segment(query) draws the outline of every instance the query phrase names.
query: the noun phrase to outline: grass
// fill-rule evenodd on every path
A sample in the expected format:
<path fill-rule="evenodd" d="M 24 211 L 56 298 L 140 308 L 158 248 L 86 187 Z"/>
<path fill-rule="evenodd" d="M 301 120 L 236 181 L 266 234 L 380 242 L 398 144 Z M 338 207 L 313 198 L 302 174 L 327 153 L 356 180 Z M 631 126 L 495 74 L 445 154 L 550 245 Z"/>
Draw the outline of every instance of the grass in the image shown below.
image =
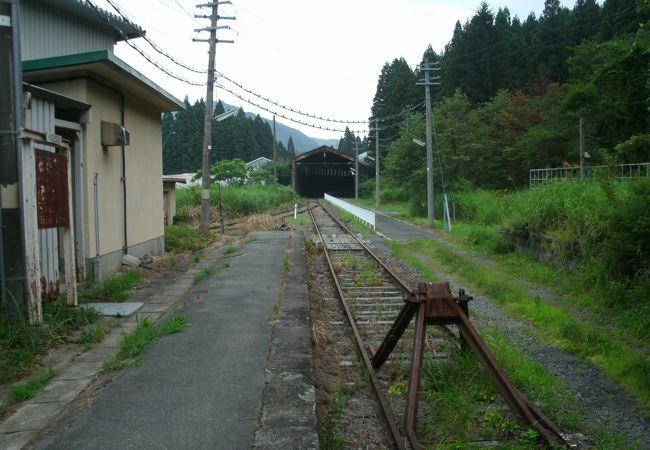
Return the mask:
<path fill-rule="evenodd" d="M 81 304 L 99 300 L 104 301 L 108 301 L 121 302 L 125 301 L 130 297 L 132 289 L 138 286 L 143 278 L 141 274 L 138 270 L 131 269 L 106 279 L 100 287 L 91 287 L 80 291 L 79 296 Z"/>
<path fill-rule="evenodd" d="M 288 255 L 283 258 L 282 269 L 282 275 L 285 276 L 287 275 L 290 269 L 291 265 Z"/>
<path fill-rule="evenodd" d="M 49 382 L 56 375 L 56 371 L 50 367 L 45 371 L 37 375 L 22 383 L 12 386 L 11 391 L 11 397 L 14 402 L 21 402 L 35 397 Z"/>
<path fill-rule="evenodd" d="M 576 319 L 562 309 L 540 301 L 540 299 L 528 294 L 526 284 L 501 272 L 484 268 L 466 256 L 441 243 L 431 240 L 421 240 L 403 244 L 392 242 L 391 246 L 396 257 L 418 258 L 425 264 L 438 265 L 465 284 L 497 301 L 511 314 L 524 318 L 536 324 L 548 342 L 589 361 L 601 367 L 609 377 L 619 382 L 637 397 L 646 408 L 650 408 L 650 363 L 645 355 L 634 350 L 623 340 L 617 336 L 605 332 L 596 325 Z"/>
<path fill-rule="evenodd" d="M 73 330 L 79 329 L 96 321 L 97 315 L 96 311 L 89 309 L 68 307 L 65 298 L 43 303 L 43 326 L 32 325 L 22 319 L 11 320 L 5 315 L 0 315 L 0 384 L 8 383 L 27 373 L 36 360 L 54 346 L 66 341 Z"/>
<path fill-rule="evenodd" d="M 137 365 L 142 362 L 137 357 L 158 338 L 164 335 L 180 332 L 187 328 L 188 325 L 186 320 L 183 316 L 173 315 L 165 320 L 159 328 L 156 328 L 154 324 L 147 318 L 138 321 L 136 328 L 129 334 L 123 338 L 120 343 L 118 353 L 103 365 L 101 369 L 102 373 L 106 373 Z"/>
<path fill-rule="evenodd" d="M 521 427 L 509 410 L 504 410 L 496 389 L 473 353 L 457 350 L 451 353 L 447 362 L 442 363 L 434 358 L 425 358 L 422 389 L 427 402 L 430 406 L 431 415 L 419 425 L 427 441 L 442 443 L 438 448 L 473 448 L 468 442 L 486 439 L 506 439 L 512 442 L 508 448 L 519 449 L 545 448 L 534 430 Z M 617 432 L 615 426 L 610 429 L 594 428 L 595 424 L 583 421 L 584 412 L 563 384 L 538 363 L 531 361 L 516 348 L 510 344 L 497 327 L 481 327 L 480 334 L 495 357 L 514 385 L 524 392 L 532 402 L 538 406 L 561 428 L 586 433 L 595 440 L 595 448 L 634 449 L 638 446 L 626 443 L 624 437 Z M 401 386 L 399 381 L 392 386 Z M 614 441 L 618 445 L 610 446 Z"/>
<path fill-rule="evenodd" d="M 221 187 L 221 199 L 226 220 L 230 220 L 253 214 L 258 214 L 292 205 L 297 201 L 294 191 L 289 187 L 276 184 L 262 185 L 227 186 Z M 186 189 L 176 190 L 177 216 L 186 221 L 198 219 L 198 209 L 200 205 L 200 187 L 193 187 Z M 218 195 L 216 187 L 211 190 L 210 201 L 211 207 L 216 207 L 218 203 Z"/>
<path fill-rule="evenodd" d="M 235 246 L 229 246 L 225 248 L 223 252 L 224 255 L 229 255 L 234 253 L 239 249 Z"/>
<path fill-rule="evenodd" d="M 173 225 L 165 227 L 165 246 L 166 250 L 175 253 L 186 251 L 196 251 L 204 249 L 213 242 L 213 234 L 203 234 L 198 229 L 185 225 Z"/>
<path fill-rule="evenodd" d="M 197 284 L 216 272 L 216 268 L 212 267 L 205 267 L 195 276 L 194 280 L 194 284 Z"/>
<path fill-rule="evenodd" d="M 293 217 L 290 217 L 286 219 L 287 222 L 294 225 L 305 226 L 310 226 L 311 224 L 311 220 L 307 218 L 302 216 L 299 216 L 294 219 Z"/>
<path fill-rule="evenodd" d="M 102 340 L 109 330 L 109 328 L 101 326 L 95 323 L 94 323 L 87 326 L 84 330 L 77 338 L 77 343 L 83 345 L 86 350 L 89 350 L 94 344 L 98 343 Z"/>
<path fill-rule="evenodd" d="M 321 448 L 336 450 L 343 450 L 347 448 L 345 434 L 345 427 L 344 418 L 346 406 L 350 396 L 349 392 L 339 384 L 329 386 L 328 392 L 326 419 L 321 424 L 319 430 L 319 439 Z"/>

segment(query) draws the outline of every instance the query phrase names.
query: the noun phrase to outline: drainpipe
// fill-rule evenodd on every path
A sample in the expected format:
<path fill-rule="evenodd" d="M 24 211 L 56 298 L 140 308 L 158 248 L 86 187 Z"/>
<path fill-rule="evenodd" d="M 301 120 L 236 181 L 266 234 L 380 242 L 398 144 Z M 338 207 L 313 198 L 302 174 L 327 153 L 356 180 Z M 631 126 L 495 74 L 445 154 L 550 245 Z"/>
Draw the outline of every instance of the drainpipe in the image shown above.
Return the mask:
<path fill-rule="evenodd" d="M 93 276 L 95 283 L 100 283 L 102 280 L 102 276 L 100 254 L 100 236 L 99 209 L 98 181 L 98 173 L 95 173 L 94 176 L 93 186 L 94 190 L 94 204 L 95 236 L 95 244 L 96 252 L 94 269 Z"/>
<path fill-rule="evenodd" d="M 123 239 L 124 237 L 123 246 L 123 254 L 128 255 L 127 215 L 127 199 L 126 176 L 126 162 L 125 145 L 121 145 L 122 174 L 122 178 L 121 176 L 123 195 Z M 121 100 L 121 125 L 123 129 L 125 125 L 125 97 L 123 92 L 119 92 Z"/>

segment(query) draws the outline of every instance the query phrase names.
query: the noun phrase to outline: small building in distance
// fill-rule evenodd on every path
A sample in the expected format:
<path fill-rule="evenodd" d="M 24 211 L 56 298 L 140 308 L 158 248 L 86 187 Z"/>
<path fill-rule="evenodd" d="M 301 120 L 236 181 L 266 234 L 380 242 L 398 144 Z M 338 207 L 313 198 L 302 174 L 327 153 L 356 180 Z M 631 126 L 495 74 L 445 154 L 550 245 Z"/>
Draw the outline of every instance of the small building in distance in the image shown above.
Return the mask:
<path fill-rule="evenodd" d="M 270 159 L 265 157 L 260 157 L 256 159 L 246 163 L 245 166 L 247 170 L 257 170 L 262 168 L 274 162 Z"/>

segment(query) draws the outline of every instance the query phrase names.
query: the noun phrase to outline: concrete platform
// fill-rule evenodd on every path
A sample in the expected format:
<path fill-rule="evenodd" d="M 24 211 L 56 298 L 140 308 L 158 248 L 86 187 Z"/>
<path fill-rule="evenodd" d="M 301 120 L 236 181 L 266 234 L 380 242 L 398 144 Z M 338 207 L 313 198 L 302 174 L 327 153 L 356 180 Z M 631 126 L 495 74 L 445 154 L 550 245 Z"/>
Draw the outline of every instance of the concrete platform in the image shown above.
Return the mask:
<path fill-rule="evenodd" d="M 158 301 L 178 285 L 187 287 L 169 298 L 168 308 L 186 317 L 190 325 L 185 331 L 158 339 L 142 356 L 142 365 L 125 369 L 104 387 L 96 386 L 91 402 L 70 401 L 73 396 L 65 387 L 72 386 L 77 393 L 90 385 L 101 364 L 94 360 L 112 357 L 116 346 L 98 347 L 91 363 L 82 357 L 61 372 L 65 379 L 54 379 L 42 398 L 28 402 L 0 426 L 0 448 L 65 449 L 69 448 L 110 449 L 318 448 L 318 441 L 312 368 L 304 238 L 301 234 L 290 235 L 282 232 L 257 233 L 256 239 L 245 246 L 237 257 L 228 258 L 229 267 L 225 267 L 222 253 L 215 250 L 204 258 L 199 267 L 215 267 L 218 271 L 195 286 L 186 282 L 194 276 L 188 272 L 151 299 Z M 283 276 L 285 256 L 289 262 L 290 271 Z"/>

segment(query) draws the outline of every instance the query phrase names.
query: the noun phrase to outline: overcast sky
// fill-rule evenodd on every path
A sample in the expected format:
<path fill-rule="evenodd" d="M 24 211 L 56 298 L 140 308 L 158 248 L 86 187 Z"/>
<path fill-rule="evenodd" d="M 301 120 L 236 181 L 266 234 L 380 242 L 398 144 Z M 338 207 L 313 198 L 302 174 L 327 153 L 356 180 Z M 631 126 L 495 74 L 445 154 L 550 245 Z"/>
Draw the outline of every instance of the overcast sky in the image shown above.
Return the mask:
<path fill-rule="evenodd" d="M 365 120 L 369 117 L 378 77 L 385 62 L 402 56 L 413 66 L 419 62 L 429 43 L 438 53 L 451 38 L 456 20 L 465 22 L 479 6 L 480 0 L 233 0 L 233 4 L 219 6 L 219 15 L 236 16 L 236 21 L 220 21 L 220 25 L 230 25 L 233 30 L 219 30 L 218 39 L 234 39 L 234 44 L 218 44 L 216 55 L 216 69 L 245 87 L 289 107 L 320 116 L 348 120 Z M 192 37 L 208 38 L 208 33 L 195 33 L 193 29 L 209 25 L 209 20 L 192 18 L 192 14 L 200 12 L 192 0 L 113 0 L 127 16 L 145 29 L 149 38 L 181 62 L 202 69 L 207 69 L 207 43 L 192 43 Z M 188 96 L 191 102 L 205 96 L 205 87 L 191 86 L 165 75 L 124 43 L 116 45 L 116 54 L 180 100 Z M 524 19 L 533 11 L 538 16 L 543 9 L 544 0 L 496 0 L 488 3 L 495 13 L 499 7 L 507 6 L 512 14 Z M 156 52 L 142 39 L 134 39 L 134 43 L 174 73 L 198 83 L 205 83 L 206 75 L 193 73 L 175 65 Z M 223 90 L 216 88 L 216 98 L 270 118 L 272 114 L 245 103 Z M 278 117 L 278 121 L 299 129 L 308 135 L 325 138 L 339 138 L 342 133 L 308 128 Z M 314 120 L 291 113 L 286 115 L 329 128 L 344 128 L 345 125 Z M 225 81 L 218 80 L 248 99 L 256 99 Z M 109 11 L 115 12 L 105 0 L 94 0 L 96 4 Z M 367 130 L 367 125 L 349 125 L 352 130 Z M 269 109 L 281 112 L 280 108 L 264 103 Z"/>

